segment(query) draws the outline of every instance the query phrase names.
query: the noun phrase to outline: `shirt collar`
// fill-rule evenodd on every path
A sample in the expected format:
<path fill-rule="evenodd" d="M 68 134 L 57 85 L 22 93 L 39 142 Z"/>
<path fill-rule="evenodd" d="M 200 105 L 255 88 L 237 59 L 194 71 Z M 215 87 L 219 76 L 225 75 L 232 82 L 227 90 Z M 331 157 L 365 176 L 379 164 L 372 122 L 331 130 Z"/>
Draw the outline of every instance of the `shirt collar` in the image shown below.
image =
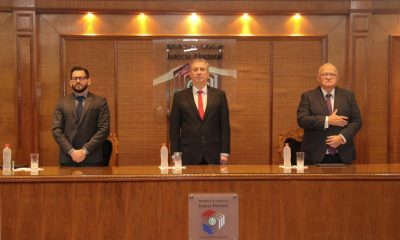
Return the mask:
<path fill-rule="evenodd" d="M 197 87 L 193 86 L 193 93 L 196 94 L 198 94 L 196 93 L 200 90 L 203 92 L 201 93 L 207 94 L 207 85 L 202 89 L 198 89 Z"/>
<path fill-rule="evenodd" d="M 337 88 L 334 88 L 330 93 L 332 98 L 333 97 L 334 99 L 335 93 L 335 89 Z M 326 91 L 325 91 L 321 86 L 321 89 L 324 97 L 327 96 L 325 95 L 329 93 Z"/>

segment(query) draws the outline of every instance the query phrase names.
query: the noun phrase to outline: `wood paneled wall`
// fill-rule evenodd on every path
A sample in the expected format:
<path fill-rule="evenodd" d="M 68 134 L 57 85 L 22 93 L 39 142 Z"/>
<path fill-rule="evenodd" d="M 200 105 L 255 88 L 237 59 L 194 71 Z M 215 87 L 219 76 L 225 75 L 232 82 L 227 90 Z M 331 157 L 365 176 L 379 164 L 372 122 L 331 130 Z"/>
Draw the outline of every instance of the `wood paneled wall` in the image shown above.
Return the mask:
<path fill-rule="evenodd" d="M 272 122 L 271 126 L 272 134 L 273 147 L 270 151 L 273 163 L 277 164 L 282 161 L 276 150 L 278 147 L 276 139 L 278 139 L 280 133 L 291 127 L 297 126 L 297 109 L 300 99 L 301 93 L 316 87 L 317 74 L 314 69 L 318 69 L 322 62 L 326 62 L 326 48 L 324 39 L 319 39 L 303 40 L 288 41 L 274 42 L 273 44 L 272 65 L 273 63 L 272 72 L 272 109 L 271 114 Z"/>
<path fill-rule="evenodd" d="M 6 90 L 1 96 L 0 143 L 10 142 L 15 148 L 14 155 L 18 162 L 28 162 L 28 152 L 40 151 L 42 165 L 56 165 L 58 148 L 51 136 L 51 126 L 52 112 L 58 97 L 71 91 L 66 83 L 72 65 L 83 65 L 89 68 L 94 82 L 91 88 L 94 92 L 107 97 L 112 112 L 112 131 L 118 134 L 121 143 L 120 164 L 157 164 L 159 145 L 167 140 L 167 117 L 154 109 L 161 99 L 158 93 L 167 86 L 152 86 L 152 79 L 159 73 L 171 69 L 182 62 L 165 63 L 151 40 L 169 37 L 183 38 L 188 35 L 187 15 L 178 12 L 182 5 L 192 4 L 190 9 L 201 11 L 208 14 L 199 15 L 202 23 L 195 33 L 197 37 L 235 40 L 236 53 L 217 65 L 238 70 L 238 76 L 233 85 L 223 85 L 229 96 L 232 130 L 232 163 L 249 163 L 254 164 L 277 163 L 281 160 L 277 153 L 277 137 L 283 129 L 296 127 L 295 112 L 301 92 L 316 86 L 316 73 L 320 64 L 327 61 L 337 64 L 340 75 L 340 86 L 353 90 L 360 106 L 364 122 L 363 128 L 357 137 L 358 163 L 387 163 L 391 152 L 391 162 L 397 161 L 395 138 L 388 136 L 393 127 L 394 111 L 389 111 L 390 73 L 395 76 L 393 58 L 389 58 L 389 36 L 400 35 L 399 3 L 393 1 L 355 1 L 300 1 L 293 4 L 306 13 L 295 23 L 292 18 L 293 6 L 288 6 L 287 1 L 246 1 L 246 9 L 253 9 L 255 13 L 246 29 L 247 36 L 243 36 L 244 26 L 236 14 L 244 11 L 236 9 L 243 2 L 235 1 L 218 11 L 212 10 L 210 1 L 177 1 L 173 4 L 168 1 L 133 1 L 97 1 L 96 7 L 92 3 L 79 1 L 80 5 L 69 1 L 29 0 L 3 2 L 0 6 L 0 42 L 2 46 L 0 55 L 1 83 Z M 133 8 L 150 11 L 146 29 L 141 27 L 136 16 L 128 14 L 127 5 Z M 84 10 L 101 11 L 90 24 L 78 7 Z M 223 6 L 225 1 L 213 1 L 214 6 Z M 175 6 L 176 11 L 170 12 L 170 6 Z"/>
<path fill-rule="evenodd" d="M 29 162 L 29 154 L 39 152 L 38 116 L 39 92 L 39 84 L 37 76 L 37 72 L 36 31 L 36 13 L 33 11 L 14 11 L 14 18 L 16 27 L 17 67 L 17 90 L 18 94 L 17 127 L 17 144 L 15 149 L 17 150 L 17 159 L 23 162 Z"/>
<path fill-rule="evenodd" d="M 15 58 L 16 60 L 15 45 L 16 44 L 15 37 L 15 28 L 13 22 L 13 13 L 0 13 L 0 78 L 0 83 L 2 87 L 0 98 L 0 144 L 1 150 L 5 143 L 9 143 L 13 149 L 16 149 L 18 138 L 18 131 L 17 112 L 18 108 L 17 107 L 17 76 L 16 65 Z M 16 157 L 16 151 L 13 151 L 11 156 Z"/>
<path fill-rule="evenodd" d="M 392 37 L 390 44 L 391 51 L 390 60 L 390 80 L 389 84 L 390 88 L 389 95 L 389 109 L 390 113 L 389 122 L 389 147 L 388 145 L 389 153 L 389 162 L 394 163 L 400 162 L 400 148 L 397 146 L 400 146 L 400 94 L 399 96 L 400 88 L 400 37 Z"/>

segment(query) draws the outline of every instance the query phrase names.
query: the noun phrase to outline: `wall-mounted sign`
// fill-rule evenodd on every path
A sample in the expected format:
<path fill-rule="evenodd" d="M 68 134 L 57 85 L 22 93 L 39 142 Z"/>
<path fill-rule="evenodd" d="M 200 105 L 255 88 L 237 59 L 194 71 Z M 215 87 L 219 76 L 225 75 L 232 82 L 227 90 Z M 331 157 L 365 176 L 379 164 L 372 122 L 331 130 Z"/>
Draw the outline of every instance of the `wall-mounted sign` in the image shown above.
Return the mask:
<path fill-rule="evenodd" d="M 221 38 L 157 38 L 153 40 L 153 66 L 154 72 L 153 81 L 154 93 L 153 97 L 156 114 L 169 116 L 170 107 L 172 103 L 173 95 L 177 92 L 192 86 L 192 81 L 190 77 L 190 61 L 196 58 L 201 58 L 206 59 L 209 63 L 209 77 L 208 84 L 210 87 L 219 88 L 226 91 L 228 102 L 236 92 L 236 88 L 237 70 L 236 65 L 237 39 Z"/>
<path fill-rule="evenodd" d="M 236 193 L 229 194 L 189 194 L 189 240 L 210 239 L 224 239 L 235 240 L 239 239 L 239 214 L 238 210 L 239 204 L 238 205 L 239 197 Z"/>
<path fill-rule="evenodd" d="M 199 39 L 183 39 L 182 42 L 170 43 L 166 45 L 166 49 L 167 55 L 166 60 L 191 60 L 197 58 L 202 58 L 208 60 L 223 60 L 223 53 L 224 45 L 220 43 L 213 43 L 209 40 L 205 41 L 199 41 Z"/>

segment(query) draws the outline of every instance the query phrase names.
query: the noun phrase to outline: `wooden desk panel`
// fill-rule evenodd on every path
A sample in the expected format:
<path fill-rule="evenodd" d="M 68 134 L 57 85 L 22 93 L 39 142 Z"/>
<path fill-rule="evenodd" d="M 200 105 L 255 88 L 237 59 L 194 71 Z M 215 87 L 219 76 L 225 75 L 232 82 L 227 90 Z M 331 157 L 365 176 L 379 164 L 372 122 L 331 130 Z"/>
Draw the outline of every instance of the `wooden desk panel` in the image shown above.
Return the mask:
<path fill-rule="evenodd" d="M 400 239 L 400 203 L 400 165 L 354 165 L 343 168 L 327 168 L 311 167 L 302 174 L 284 174 L 278 166 L 228 166 L 229 174 L 220 174 L 220 166 L 191 166 L 178 175 L 162 175 L 156 166 L 121 167 L 115 168 L 47 168 L 37 176 L 30 176 L 25 173 L 16 173 L 12 176 L 1 176 L 1 227 L 2 239 L 188 239 L 188 194 L 193 193 L 239 193 L 240 239 Z"/>

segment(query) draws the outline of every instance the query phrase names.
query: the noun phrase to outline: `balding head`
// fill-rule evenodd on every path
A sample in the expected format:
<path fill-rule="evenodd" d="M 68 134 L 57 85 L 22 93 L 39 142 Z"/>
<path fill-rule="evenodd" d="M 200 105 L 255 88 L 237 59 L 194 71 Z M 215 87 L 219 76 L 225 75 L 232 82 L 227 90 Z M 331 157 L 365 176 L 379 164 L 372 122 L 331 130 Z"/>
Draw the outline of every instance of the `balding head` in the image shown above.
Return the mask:
<path fill-rule="evenodd" d="M 339 78 L 337 69 L 333 64 L 329 63 L 325 63 L 319 68 L 318 75 L 318 81 L 320 85 L 325 91 L 329 92 L 333 90 L 335 88 Z"/>

